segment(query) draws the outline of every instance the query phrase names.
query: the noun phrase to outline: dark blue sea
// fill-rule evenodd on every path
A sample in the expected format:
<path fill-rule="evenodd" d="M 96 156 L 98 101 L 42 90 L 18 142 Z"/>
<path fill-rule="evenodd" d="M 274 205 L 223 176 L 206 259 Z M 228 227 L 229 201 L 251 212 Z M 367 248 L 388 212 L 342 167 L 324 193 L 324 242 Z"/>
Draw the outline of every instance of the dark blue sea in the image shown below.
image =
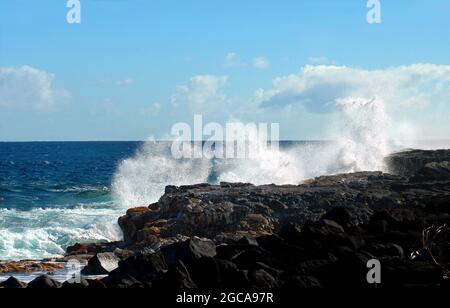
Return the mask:
<path fill-rule="evenodd" d="M 77 241 L 102 240 L 113 240 L 119 238 L 120 234 L 115 223 L 122 210 L 115 205 L 111 193 L 111 187 L 113 176 L 120 161 L 133 155 L 142 143 L 135 142 L 31 142 L 29 143 L 0 143 L 0 260 L 50 257 L 62 254 L 66 246 Z"/>

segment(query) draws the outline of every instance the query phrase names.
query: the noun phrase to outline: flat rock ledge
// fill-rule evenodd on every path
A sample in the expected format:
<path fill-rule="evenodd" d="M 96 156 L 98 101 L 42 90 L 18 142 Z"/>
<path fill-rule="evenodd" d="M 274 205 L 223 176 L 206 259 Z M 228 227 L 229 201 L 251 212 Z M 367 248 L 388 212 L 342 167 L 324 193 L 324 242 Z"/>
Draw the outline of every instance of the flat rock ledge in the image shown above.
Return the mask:
<path fill-rule="evenodd" d="M 64 265 L 59 264 L 52 262 L 45 262 L 29 261 L 25 260 L 23 261 L 16 261 L 0 262 L 0 273 L 13 273 L 11 272 L 19 273 L 42 272 L 51 272 L 65 268 Z"/>

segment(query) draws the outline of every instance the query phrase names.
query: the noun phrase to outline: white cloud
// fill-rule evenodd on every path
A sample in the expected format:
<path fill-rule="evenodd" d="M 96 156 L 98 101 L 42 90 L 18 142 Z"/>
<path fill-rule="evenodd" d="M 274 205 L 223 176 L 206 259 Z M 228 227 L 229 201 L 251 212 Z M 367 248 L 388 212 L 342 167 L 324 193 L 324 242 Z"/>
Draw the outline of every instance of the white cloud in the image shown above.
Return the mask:
<path fill-rule="evenodd" d="M 262 56 L 256 57 L 250 60 L 242 60 L 237 53 L 233 52 L 229 52 L 225 57 L 224 63 L 224 67 L 230 68 L 233 67 L 253 67 L 253 68 L 262 70 L 263 69 L 267 69 L 270 65 L 269 61 L 264 57 Z"/>
<path fill-rule="evenodd" d="M 178 86 L 175 94 L 170 98 L 173 105 L 187 104 L 194 110 L 200 110 L 205 109 L 213 105 L 217 105 L 225 102 L 226 98 L 222 91 L 222 89 L 227 81 L 227 76 L 205 75 L 199 75 L 191 78 L 187 84 Z"/>
<path fill-rule="evenodd" d="M 429 64 L 413 64 L 415 65 L 393 67 L 388 69 L 368 70 L 343 66 L 304 66 L 298 74 L 279 77 L 273 81 L 273 88 L 268 90 L 260 89 L 255 93 L 255 97 L 263 107 L 284 107 L 290 105 L 301 105 L 309 111 L 318 113 L 329 112 L 333 110 L 335 101 L 340 98 L 351 97 L 377 98 L 383 100 L 389 108 L 402 108 L 419 109 L 432 104 L 448 105 L 450 101 L 448 94 L 450 93 L 450 66 Z"/>
<path fill-rule="evenodd" d="M 154 103 L 147 107 L 146 107 L 141 110 L 141 114 L 145 116 L 149 116 L 153 117 L 159 115 L 162 107 L 160 103 Z"/>
<path fill-rule="evenodd" d="M 127 79 L 116 81 L 116 86 L 125 86 L 133 84 L 135 82 L 134 79 L 130 78 L 127 78 Z"/>
<path fill-rule="evenodd" d="M 56 89 L 53 86 L 54 74 L 28 66 L 23 66 L 19 68 L 0 67 L 0 107 L 19 109 L 29 111 L 29 110 L 38 111 L 49 111 L 65 101 L 70 95 L 68 91 L 64 90 Z"/>
<path fill-rule="evenodd" d="M 270 65 L 268 60 L 264 57 L 260 56 L 261 57 L 257 57 L 253 59 L 252 60 L 252 64 L 254 68 L 259 69 L 267 69 L 269 66 Z"/>
<path fill-rule="evenodd" d="M 238 61 L 239 61 L 237 53 L 231 52 L 225 56 L 224 66 L 227 67 L 232 67 L 238 65 Z"/>

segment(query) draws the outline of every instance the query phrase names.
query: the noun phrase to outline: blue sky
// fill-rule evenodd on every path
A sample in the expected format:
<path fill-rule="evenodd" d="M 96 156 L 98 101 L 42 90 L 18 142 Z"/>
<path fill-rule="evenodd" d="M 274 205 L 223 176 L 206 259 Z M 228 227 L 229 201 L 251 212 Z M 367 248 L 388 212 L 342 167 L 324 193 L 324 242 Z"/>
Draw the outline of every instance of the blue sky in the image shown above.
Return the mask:
<path fill-rule="evenodd" d="M 81 24 L 68 24 L 66 20 L 66 1 L 43 0 L 39 1 L 2 0 L 0 4 L 0 140 L 141 140 L 151 136 L 165 138 L 174 122 L 191 122 L 195 113 L 202 113 L 206 121 L 280 122 L 282 139 L 326 139 L 334 109 L 323 107 L 343 95 L 381 98 L 384 102 L 393 121 L 401 124 L 393 130 L 400 131 L 414 126 L 415 138 L 450 138 L 450 103 L 447 99 L 450 89 L 450 1 L 390 0 L 381 1 L 382 23 L 374 25 L 366 22 L 366 0 L 329 1 L 257 0 L 184 0 L 81 0 Z"/>

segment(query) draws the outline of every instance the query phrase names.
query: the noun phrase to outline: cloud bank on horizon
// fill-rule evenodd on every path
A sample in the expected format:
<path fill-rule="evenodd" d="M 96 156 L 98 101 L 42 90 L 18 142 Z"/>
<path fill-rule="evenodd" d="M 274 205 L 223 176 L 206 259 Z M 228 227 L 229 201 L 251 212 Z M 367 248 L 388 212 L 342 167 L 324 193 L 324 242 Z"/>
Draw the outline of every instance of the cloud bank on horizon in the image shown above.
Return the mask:
<path fill-rule="evenodd" d="M 261 88 L 255 90 L 252 97 L 229 98 L 226 93 L 226 86 L 230 81 L 228 76 L 220 75 L 199 75 L 191 77 L 186 83 L 175 87 L 175 91 L 167 100 L 172 110 L 185 109 L 189 118 L 194 113 L 201 113 L 214 119 L 225 121 L 233 120 L 252 121 L 252 117 L 267 121 L 281 120 L 290 118 L 294 122 L 315 114 L 333 114 L 336 110 L 336 103 L 343 99 L 350 97 L 382 100 L 394 120 L 401 119 L 399 130 L 404 125 L 415 126 L 415 137 L 429 139 L 450 137 L 445 133 L 448 132 L 450 80 L 450 66 L 433 64 L 414 64 L 373 70 L 332 65 L 306 65 L 297 73 L 275 78 L 272 82 L 272 87 L 267 89 Z M 9 109 L 25 112 L 50 112 L 57 114 L 59 105 L 63 104 L 71 94 L 69 90 L 55 88 L 53 84 L 54 74 L 28 66 L 16 68 L 0 68 L 0 110 Z M 161 116 L 159 103 L 149 104 L 147 116 Z M 115 85 L 129 85 L 135 82 L 131 79 L 124 79 Z M 439 129 L 443 133 L 437 134 L 431 126 Z M 432 123 L 427 122 L 432 116 Z"/>

